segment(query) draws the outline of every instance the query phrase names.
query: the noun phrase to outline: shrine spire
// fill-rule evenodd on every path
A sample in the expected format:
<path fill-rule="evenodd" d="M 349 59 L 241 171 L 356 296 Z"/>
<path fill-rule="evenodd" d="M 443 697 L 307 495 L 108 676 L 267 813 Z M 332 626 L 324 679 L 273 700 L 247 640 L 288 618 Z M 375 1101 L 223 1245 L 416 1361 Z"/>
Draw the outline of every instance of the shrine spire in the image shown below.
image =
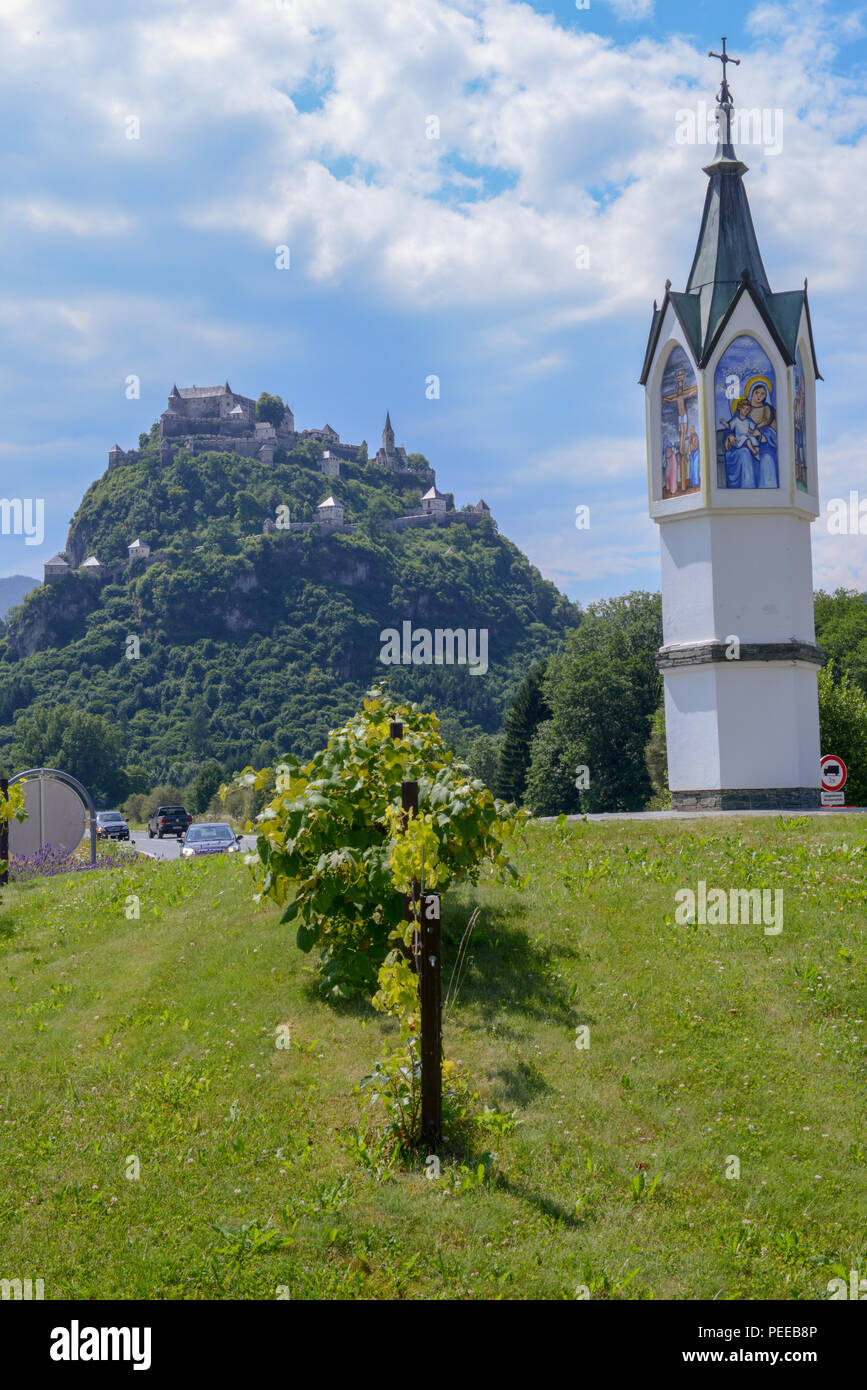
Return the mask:
<path fill-rule="evenodd" d="M 708 56 L 717 58 L 723 63 L 723 75 L 717 104 L 718 136 L 715 156 L 704 168 L 709 180 L 697 246 L 686 288 L 686 293 L 698 296 L 700 303 L 700 337 L 702 350 L 706 349 L 743 280 L 748 280 L 763 297 L 771 293 L 753 224 L 743 178 L 748 169 L 736 153 L 733 142 L 734 104 L 727 78 L 727 64 L 741 62 L 727 53 L 724 37 L 721 53 L 709 52 Z"/>

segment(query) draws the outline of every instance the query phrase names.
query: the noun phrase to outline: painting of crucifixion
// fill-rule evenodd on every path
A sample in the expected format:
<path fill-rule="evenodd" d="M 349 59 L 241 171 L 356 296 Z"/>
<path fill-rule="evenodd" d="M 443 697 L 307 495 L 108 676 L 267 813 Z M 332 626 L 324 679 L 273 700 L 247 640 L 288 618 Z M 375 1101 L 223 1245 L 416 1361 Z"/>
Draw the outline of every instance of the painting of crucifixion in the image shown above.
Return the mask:
<path fill-rule="evenodd" d="M 700 448 L 698 424 L 698 389 L 694 373 L 686 353 L 681 346 L 675 344 L 668 358 L 663 374 L 660 393 L 661 415 L 662 499 L 695 493 L 700 487 Z"/>

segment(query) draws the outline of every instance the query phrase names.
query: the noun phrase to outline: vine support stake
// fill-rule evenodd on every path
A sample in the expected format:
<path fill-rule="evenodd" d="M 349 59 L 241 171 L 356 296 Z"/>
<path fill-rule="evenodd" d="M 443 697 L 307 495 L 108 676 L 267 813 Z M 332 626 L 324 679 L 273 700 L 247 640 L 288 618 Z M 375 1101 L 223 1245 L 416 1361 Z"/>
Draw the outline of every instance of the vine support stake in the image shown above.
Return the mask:
<path fill-rule="evenodd" d="M 433 1151 L 442 1140 L 442 976 L 441 953 L 441 902 L 439 894 L 425 894 L 423 884 L 413 878 L 410 895 L 404 895 L 404 919 L 414 923 L 412 956 L 419 982 L 421 1025 L 421 1137 Z M 404 829 L 412 816 L 418 816 L 418 781 L 402 781 L 401 790 Z M 391 722 L 389 735 L 396 740 L 403 737 L 403 723 Z"/>
<path fill-rule="evenodd" d="M 3 866 L 0 872 L 0 886 L 8 884 L 9 835 L 7 819 L 4 817 L 0 822 L 0 861 L 3 861 Z M 0 778 L 0 793 L 5 801 L 9 801 L 8 784 L 7 778 Z"/>
<path fill-rule="evenodd" d="M 419 926 L 420 946 L 419 954 L 420 972 L 422 1096 L 422 1136 L 433 1149 L 440 1143 L 442 1136 L 442 976 L 441 953 L 441 900 L 439 894 L 422 894 L 420 899 L 421 917 Z"/>

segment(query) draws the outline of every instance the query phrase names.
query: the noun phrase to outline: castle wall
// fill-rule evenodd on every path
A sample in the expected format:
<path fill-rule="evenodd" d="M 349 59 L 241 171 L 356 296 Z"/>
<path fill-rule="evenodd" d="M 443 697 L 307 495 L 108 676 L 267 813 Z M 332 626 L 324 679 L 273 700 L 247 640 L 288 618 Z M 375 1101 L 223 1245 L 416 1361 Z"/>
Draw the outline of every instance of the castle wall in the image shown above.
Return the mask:
<path fill-rule="evenodd" d="M 486 513 L 452 511 L 444 513 L 415 513 L 385 521 L 384 526 L 391 529 L 404 529 L 412 527 L 438 525 L 442 526 L 451 524 L 455 522 L 472 526 L 477 525 Z"/>
<path fill-rule="evenodd" d="M 140 450 L 111 450 L 108 456 L 108 468 L 109 470 L 120 465 L 127 464 L 134 464 L 140 461 L 142 455 Z"/>

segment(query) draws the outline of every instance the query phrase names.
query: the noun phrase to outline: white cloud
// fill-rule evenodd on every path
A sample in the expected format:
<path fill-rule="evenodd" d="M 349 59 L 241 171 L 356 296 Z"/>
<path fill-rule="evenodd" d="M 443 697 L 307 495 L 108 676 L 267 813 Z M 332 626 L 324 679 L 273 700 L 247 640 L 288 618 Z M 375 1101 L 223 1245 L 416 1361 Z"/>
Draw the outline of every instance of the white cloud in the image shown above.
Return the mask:
<path fill-rule="evenodd" d="M 646 443 L 643 437 L 612 435 L 579 437 L 538 455 L 530 455 L 510 471 L 509 478 L 516 484 L 531 482 L 535 484 L 556 479 L 568 487 L 578 482 L 590 489 L 610 493 L 610 483 L 616 479 L 642 480 L 646 475 Z"/>
<path fill-rule="evenodd" d="M 546 299 L 562 323 L 587 322 L 658 294 L 666 272 L 683 278 L 697 227 L 705 150 L 675 144 L 675 112 L 700 94 L 710 101 L 719 78 L 704 49 L 676 37 L 613 44 L 583 24 L 581 11 L 564 24 L 512 0 L 460 4 L 423 0 L 411 6 L 379 0 L 334 0 L 325 12 L 319 0 L 226 0 L 220 9 L 196 0 L 181 9 L 165 0 L 146 12 L 81 20 L 77 8 L 57 2 L 34 12 L 17 4 L 4 10 L 9 85 L 27 91 L 38 78 L 43 99 L 59 103 L 55 121 L 92 140 L 95 157 L 176 167 L 204 155 L 216 166 L 215 194 L 182 198 L 184 218 L 196 229 L 236 230 L 267 247 L 289 240 L 298 248 L 297 273 L 320 283 L 346 283 L 351 277 L 417 307 Z M 736 93 L 745 105 L 784 109 L 785 139 L 783 157 L 750 156 L 759 233 L 777 283 L 800 282 L 805 263 L 816 288 L 842 289 L 867 275 L 867 151 L 864 95 L 835 71 L 835 45 L 822 7 L 759 7 L 750 18 L 753 47 L 736 71 Z M 220 146 L 230 129 L 248 131 L 244 157 Z M 647 14 L 645 0 L 617 0 L 616 12 L 632 18 Z M 141 119 L 141 140 L 126 141 L 122 125 L 131 112 Z M 33 217 L 51 226 L 51 205 L 35 195 Z M 575 245 L 590 247 L 590 271 L 575 269 Z M 67 212 L 70 231 L 85 234 L 78 208 Z M 426 139 L 426 118 L 439 118 L 440 139 Z"/>
<path fill-rule="evenodd" d="M 179 359 L 197 354 L 221 356 L 227 360 L 265 336 L 262 328 L 214 317 L 209 307 L 196 300 L 165 296 L 109 292 L 98 294 L 73 294 L 59 299 L 8 295 L 0 300 L 0 326 L 20 353 L 32 351 L 42 362 L 47 375 L 54 366 L 112 362 L 112 373 L 121 378 L 128 372 L 142 372 L 151 356 L 169 338 Z M 124 341 L 127 360 L 118 363 L 117 344 Z M 279 335 L 279 347 L 285 352 L 286 334 Z M 270 334 L 276 350 L 278 343 L 277 333 Z"/>
<path fill-rule="evenodd" d="M 867 472 L 863 439 L 853 432 L 842 435 L 831 444 L 820 450 L 819 466 L 821 514 L 812 528 L 814 581 L 815 587 L 830 591 L 839 587 L 867 592 L 867 534 L 860 533 L 843 535 L 831 534 L 828 527 L 828 504 L 833 499 L 842 499 L 849 510 L 850 493 L 855 492 L 859 501 L 867 501 Z"/>
<path fill-rule="evenodd" d="M 636 509 L 634 498 L 620 503 L 612 500 L 608 503 L 590 507 L 590 527 L 579 531 L 574 526 L 574 510 L 565 503 L 562 509 L 552 508 L 529 518 L 524 526 L 512 527 L 512 538 L 542 572 L 561 588 L 574 594 L 580 590 L 586 600 L 611 594 L 613 588 L 659 587 L 659 542 L 657 528 L 646 513 Z"/>
<path fill-rule="evenodd" d="M 2 205 L 2 216 L 5 224 L 20 223 L 36 232 L 67 233 L 77 237 L 112 237 L 127 233 L 133 228 L 133 219 L 124 212 L 86 204 L 76 205 L 53 199 L 23 199 L 7 198 Z"/>

